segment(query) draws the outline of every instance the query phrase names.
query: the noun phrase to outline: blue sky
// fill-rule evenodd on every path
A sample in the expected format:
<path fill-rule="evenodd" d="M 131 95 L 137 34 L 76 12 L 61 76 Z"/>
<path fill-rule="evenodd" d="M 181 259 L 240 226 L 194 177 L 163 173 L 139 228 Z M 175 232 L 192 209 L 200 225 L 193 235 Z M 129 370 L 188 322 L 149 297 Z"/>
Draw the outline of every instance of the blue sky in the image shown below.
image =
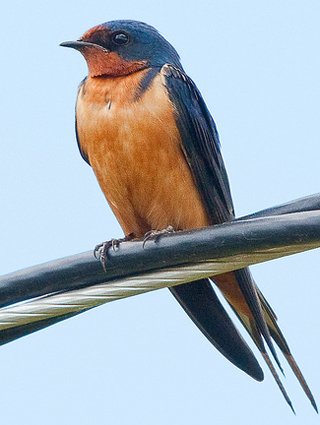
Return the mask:
<path fill-rule="evenodd" d="M 186 72 L 196 81 L 217 123 L 238 216 L 320 191 L 319 190 L 320 93 L 319 74 L 320 5 L 318 1 L 248 1 L 214 0 L 145 2 L 141 0 L 116 2 L 78 0 L 46 2 L 12 0 L 2 8 L 0 19 L 1 48 L 0 203 L 0 274 L 92 249 L 98 242 L 123 235 L 89 168 L 82 160 L 77 149 L 74 131 L 74 107 L 78 84 L 86 74 L 86 65 L 80 54 L 57 46 L 62 41 L 75 39 L 92 26 L 113 19 L 138 19 L 153 25 L 178 49 Z M 257 383 L 226 361 L 207 341 L 186 316 L 166 289 L 112 303 L 0 348 L 1 380 L 0 393 L 2 422 L 13 424 L 95 423 L 100 424 L 212 424 L 257 423 L 316 424 L 319 420 L 283 361 L 287 373 L 286 386 L 299 416 L 293 416 L 265 368 L 265 382 Z M 319 289 L 319 250 L 253 267 L 253 272 L 259 286 L 276 312 L 281 326 L 319 404 L 320 400 Z"/>

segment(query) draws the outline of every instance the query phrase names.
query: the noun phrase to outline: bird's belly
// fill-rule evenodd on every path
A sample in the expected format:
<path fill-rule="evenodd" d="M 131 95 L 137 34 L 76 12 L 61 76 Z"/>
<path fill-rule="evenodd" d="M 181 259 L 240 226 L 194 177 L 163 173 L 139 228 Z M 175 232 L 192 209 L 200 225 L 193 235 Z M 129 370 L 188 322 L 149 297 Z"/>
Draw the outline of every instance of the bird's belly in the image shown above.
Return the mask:
<path fill-rule="evenodd" d="M 110 102 L 96 103 L 79 100 L 77 107 L 77 128 L 80 145 L 85 150 L 102 190 L 121 226 L 126 234 L 132 233 L 141 238 L 148 230 L 154 229 L 161 230 L 170 225 L 176 230 L 202 227 L 208 225 L 207 215 L 182 150 L 180 136 L 174 119 L 173 110 L 161 82 L 155 80 L 151 87 L 140 100 L 133 102 L 122 102 L 115 96 Z"/>

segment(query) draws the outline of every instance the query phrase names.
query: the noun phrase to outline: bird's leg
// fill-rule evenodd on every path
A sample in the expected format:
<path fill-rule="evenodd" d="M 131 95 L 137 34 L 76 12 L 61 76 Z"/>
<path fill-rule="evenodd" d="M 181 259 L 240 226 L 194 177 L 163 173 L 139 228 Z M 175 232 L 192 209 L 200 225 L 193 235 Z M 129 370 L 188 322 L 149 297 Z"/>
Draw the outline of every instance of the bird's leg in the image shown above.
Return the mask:
<path fill-rule="evenodd" d="M 111 246 L 114 251 L 119 247 L 120 243 L 130 241 L 135 238 L 134 233 L 131 233 L 120 239 L 112 239 L 102 243 L 98 244 L 94 249 L 94 255 L 96 259 L 99 259 L 102 265 L 105 272 L 107 272 L 106 270 L 106 266 L 108 250 Z"/>
<path fill-rule="evenodd" d="M 175 232 L 174 228 L 170 225 L 168 227 L 162 230 L 151 230 L 147 232 L 144 236 L 143 243 L 143 248 L 144 248 L 147 241 L 152 240 L 156 241 L 159 237 L 166 234 Z"/>

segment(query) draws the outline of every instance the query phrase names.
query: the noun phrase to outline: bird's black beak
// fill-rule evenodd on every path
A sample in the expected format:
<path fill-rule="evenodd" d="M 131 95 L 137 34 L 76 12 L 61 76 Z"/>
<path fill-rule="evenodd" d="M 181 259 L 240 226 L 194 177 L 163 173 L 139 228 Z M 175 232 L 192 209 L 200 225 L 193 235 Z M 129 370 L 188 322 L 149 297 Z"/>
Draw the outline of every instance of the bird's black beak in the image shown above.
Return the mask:
<path fill-rule="evenodd" d="M 65 47 L 73 48 L 77 50 L 80 50 L 85 47 L 92 47 L 93 44 L 91 43 L 86 42 L 77 40 L 78 41 L 67 41 L 60 43 L 60 46 Z"/>
<path fill-rule="evenodd" d="M 80 40 L 76 40 L 78 41 L 67 41 L 60 43 L 60 46 L 65 47 L 72 48 L 80 51 L 84 48 L 88 47 L 92 48 L 93 47 L 98 48 L 102 50 L 106 53 L 110 53 L 108 52 L 110 51 L 101 46 L 97 44 L 84 41 Z"/>

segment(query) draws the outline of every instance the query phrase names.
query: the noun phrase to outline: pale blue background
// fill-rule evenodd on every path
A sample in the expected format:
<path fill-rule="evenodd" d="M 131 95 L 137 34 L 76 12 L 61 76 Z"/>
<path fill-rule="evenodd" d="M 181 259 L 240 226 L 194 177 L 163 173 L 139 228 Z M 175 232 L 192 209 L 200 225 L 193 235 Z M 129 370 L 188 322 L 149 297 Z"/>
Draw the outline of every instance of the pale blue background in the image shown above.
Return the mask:
<path fill-rule="evenodd" d="M 61 41 L 75 39 L 92 26 L 111 19 L 130 18 L 142 20 L 154 25 L 172 42 L 179 52 L 186 70 L 199 86 L 218 124 L 238 216 L 319 191 L 320 93 L 319 75 L 320 1 L 233 1 L 229 0 L 97 1 L 11 1 L 1 8 L 0 23 L 1 48 L 0 201 L 0 274 L 92 249 L 97 242 L 123 235 L 103 197 L 90 169 L 81 159 L 76 146 L 74 130 L 74 106 L 78 83 L 86 74 L 86 64 L 79 53 L 58 47 Z M 226 361 L 205 339 L 166 290 L 112 303 L 0 348 L 0 417 L 3 424 L 151 424 L 317 424 L 319 420 L 283 360 L 287 373 L 286 386 L 298 413 L 295 419 L 268 372 L 264 383 L 257 383 Z M 253 272 L 259 285 L 279 316 L 281 326 L 316 398 L 320 403 L 319 294 L 319 250 L 253 267 Z"/>

